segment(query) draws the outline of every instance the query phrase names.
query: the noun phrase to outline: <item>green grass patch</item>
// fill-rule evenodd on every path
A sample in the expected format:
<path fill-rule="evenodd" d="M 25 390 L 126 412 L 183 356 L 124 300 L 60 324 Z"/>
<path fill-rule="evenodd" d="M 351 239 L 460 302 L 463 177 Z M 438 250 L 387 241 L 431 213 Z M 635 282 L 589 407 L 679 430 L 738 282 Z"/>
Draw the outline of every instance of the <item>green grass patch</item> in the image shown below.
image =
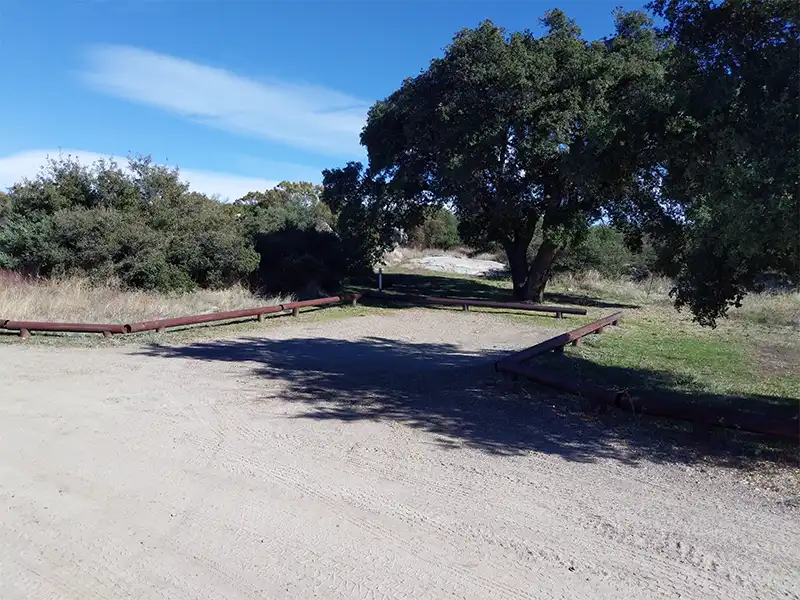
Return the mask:
<path fill-rule="evenodd" d="M 796 295 L 777 298 L 755 297 L 754 304 L 760 308 L 762 303 L 781 303 L 783 316 L 770 322 L 752 318 L 742 309 L 728 320 L 722 320 L 716 329 L 703 328 L 692 322 L 690 314 L 675 312 L 668 297 L 670 282 L 659 279 L 640 282 L 611 281 L 598 277 L 561 276 L 555 279 L 549 287 L 545 303 L 587 308 L 587 316 L 558 320 L 548 316 L 523 313 L 504 313 L 505 318 L 529 322 L 532 317 L 540 325 L 563 331 L 573 329 L 619 309 L 625 316 L 620 327 L 607 329 L 605 334 L 587 336 L 580 347 L 569 347 L 563 356 L 549 354 L 535 359 L 573 379 L 639 393 L 671 397 L 677 401 L 736 407 L 743 410 L 791 415 L 800 410 L 800 335 L 788 317 L 799 307 Z M 387 272 L 388 291 L 503 301 L 511 300 L 510 280 L 398 269 Z"/>
<path fill-rule="evenodd" d="M 710 332 L 682 323 L 671 326 L 668 320 L 630 315 L 621 326 L 607 334 L 587 336 L 580 347 L 568 347 L 566 356 L 587 360 L 587 375 L 593 375 L 591 365 L 600 367 L 596 372 L 607 372 L 602 367 L 617 368 L 617 384 L 638 387 L 665 387 L 672 390 L 697 394 L 713 394 L 725 396 L 771 395 L 800 400 L 800 372 L 765 370 L 757 351 L 759 340 L 727 331 Z"/>

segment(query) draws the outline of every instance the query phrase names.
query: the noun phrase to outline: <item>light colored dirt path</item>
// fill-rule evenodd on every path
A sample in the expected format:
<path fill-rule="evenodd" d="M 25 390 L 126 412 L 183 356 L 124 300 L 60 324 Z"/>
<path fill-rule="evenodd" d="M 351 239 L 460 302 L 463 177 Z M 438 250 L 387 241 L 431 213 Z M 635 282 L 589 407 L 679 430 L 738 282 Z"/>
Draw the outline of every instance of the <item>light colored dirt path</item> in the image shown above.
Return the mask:
<path fill-rule="evenodd" d="M 800 598 L 800 516 L 767 494 L 751 492 L 732 477 L 665 460 L 655 445 L 630 448 L 579 417 L 561 414 L 550 403 L 522 398 L 494 376 L 486 352 L 529 345 L 551 333 L 486 314 L 409 310 L 393 314 L 266 329 L 269 337 L 201 343 L 185 347 L 68 349 L 16 344 L 0 345 L 0 599 L 167 598 L 171 599 L 306 598 L 458 598 L 475 599 L 688 598 Z"/>

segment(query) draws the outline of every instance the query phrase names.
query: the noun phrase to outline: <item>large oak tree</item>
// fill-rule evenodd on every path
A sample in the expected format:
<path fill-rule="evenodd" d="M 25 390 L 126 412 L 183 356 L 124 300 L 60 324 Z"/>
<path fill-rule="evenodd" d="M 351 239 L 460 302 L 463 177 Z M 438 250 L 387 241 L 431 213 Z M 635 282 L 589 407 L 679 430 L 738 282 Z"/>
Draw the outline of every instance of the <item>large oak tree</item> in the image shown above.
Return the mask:
<path fill-rule="evenodd" d="M 621 218 L 634 224 L 639 217 L 668 251 L 668 265 L 677 282 L 673 294 L 677 307 L 688 306 L 701 324 L 712 325 L 733 305 L 738 305 L 765 272 L 775 274 L 796 285 L 800 283 L 800 17 L 800 5 L 794 0 L 656 0 L 649 6 L 666 21 L 665 32 L 673 41 L 667 82 L 673 101 L 664 135 L 662 196 L 671 200 L 660 204 L 658 210 L 640 213 L 629 211 Z"/>
<path fill-rule="evenodd" d="M 389 188 L 415 206 L 449 203 L 458 215 L 462 237 L 472 244 L 499 242 L 508 254 L 516 299 L 541 301 L 552 264 L 561 251 L 612 203 L 653 193 L 651 182 L 654 137 L 648 134 L 654 105 L 663 102 L 664 47 L 647 16 L 641 12 L 617 13 L 615 36 L 592 43 L 582 38 L 579 28 L 558 9 L 544 16 L 545 35 L 538 37 L 527 31 L 508 34 L 488 21 L 458 33 L 441 58 L 433 59 L 425 72 L 404 81 L 400 89 L 371 108 L 361 139 L 369 155 L 369 175 L 387 181 Z M 530 255 L 528 251 L 537 228 L 541 228 L 542 242 Z"/>

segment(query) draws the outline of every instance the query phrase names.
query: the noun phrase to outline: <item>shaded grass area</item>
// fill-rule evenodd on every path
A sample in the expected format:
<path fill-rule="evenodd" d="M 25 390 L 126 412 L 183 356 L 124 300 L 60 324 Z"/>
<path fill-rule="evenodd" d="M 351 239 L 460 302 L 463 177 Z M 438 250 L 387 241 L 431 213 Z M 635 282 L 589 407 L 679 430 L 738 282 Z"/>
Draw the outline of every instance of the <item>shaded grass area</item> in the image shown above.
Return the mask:
<path fill-rule="evenodd" d="M 514 300 L 510 281 L 506 278 L 492 277 L 482 277 L 430 272 L 397 268 L 384 274 L 384 287 L 391 292 L 436 296 L 469 298 L 483 300 L 513 302 Z M 638 308 L 636 304 L 605 299 L 597 295 L 588 294 L 578 290 L 568 290 L 557 287 L 545 294 L 545 304 L 557 304 L 590 308 Z M 375 288 L 377 280 L 360 282 L 362 288 Z"/>
<path fill-rule="evenodd" d="M 384 287 L 386 292 L 391 293 L 485 300 L 503 302 L 514 302 L 510 281 L 502 278 L 493 278 L 394 268 L 384 274 Z M 470 311 L 499 314 L 509 319 L 528 322 L 533 319 L 537 325 L 558 330 L 571 329 L 588 323 L 602 315 L 609 309 L 617 310 L 637 305 L 604 301 L 600 298 L 578 293 L 571 294 L 558 292 L 546 295 L 544 304 L 583 308 L 587 310 L 587 316 L 565 315 L 563 319 L 556 319 L 553 315 L 524 311 L 471 307 Z M 362 293 L 376 288 L 377 278 L 352 282 L 346 291 Z M 365 298 L 361 301 L 368 306 L 384 307 L 389 306 L 397 309 L 410 308 L 414 305 L 400 302 L 394 303 L 378 302 Z M 429 310 L 462 310 L 456 307 L 442 307 L 428 306 Z"/>
<path fill-rule="evenodd" d="M 797 415 L 800 407 L 800 378 L 797 371 L 770 372 L 765 370 L 749 346 L 726 339 L 724 335 L 719 339 L 685 337 L 634 319 L 628 319 L 619 330 L 584 338 L 581 347 L 567 347 L 563 355 L 548 353 L 535 358 L 535 363 L 546 368 L 548 373 L 561 375 L 574 381 L 627 391 L 633 396 L 668 400 L 678 407 L 694 404 L 734 410 L 738 413 L 760 415 L 780 419 L 791 419 Z"/>
<path fill-rule="evenodd" d="M 588 315 L 561 320 L 518 313 L 505 316 L 514 319 L 537 318 L 537 323 L 563 330 L 573 329 L 615 310 L 623 310 L 625 317 L 621 327 L 612 329 L 609 334 L 586 337 L 582 346 L 568 348 L 563 357 L 549 354 L 539 358 L 547 367 L 576 381 L 629 390 L 636 395 L 656 394 L 679 403 L 687 402 L 726 407 L 789 419 L 800 411 L 800 332 L 787 320 L 794 308 L 792 295 L 774 300 L 760 296 L 751 297 L 758 318 L 745 317 L 746 306 L 728 320 L 723 320 L 716 329 L 703 328 L 692 322 L 689 314 L 676 312 L 668 299 L 669 283 L 659 279 L 638 284 L 630 282 L 609 282 L 598 277 L 580 278 L 568 276 L 555 279 L 545 299 L 546 303 L 587 307 Z M 510 282 L 506 280 L 396 269 L 386 275 L 388 291 L 504 301 L 511 300 Z M 765 306 L 779 305 L 777 321 L 790 324 L 764 323 Z"/>

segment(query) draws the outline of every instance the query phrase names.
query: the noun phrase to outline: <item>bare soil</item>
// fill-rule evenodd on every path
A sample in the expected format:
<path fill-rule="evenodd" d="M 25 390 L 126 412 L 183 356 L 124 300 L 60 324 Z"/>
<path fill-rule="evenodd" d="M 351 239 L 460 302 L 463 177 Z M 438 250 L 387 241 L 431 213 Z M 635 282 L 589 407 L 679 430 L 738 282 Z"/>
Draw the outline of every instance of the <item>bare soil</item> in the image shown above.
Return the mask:
<path fill-rule="evenodd" d="M 326 322 L 288 322 L 255 336 L 174 346 L 74 348 L 0 344 L 0 598 L 161 598 L 178 599 L 299 598 L 632 599 L 655 598 L 800 598 L 800 515 L 793 497 L 751 485 L 739 470 L 704 466 L 645 432 L 632 439 L 616 428 L 563 409 L 560 400 L 525 393 L 493 372 L 492 359 L 497 352 L 529 346 L 553 333 L 500 315 L 412 309 Z"/>

